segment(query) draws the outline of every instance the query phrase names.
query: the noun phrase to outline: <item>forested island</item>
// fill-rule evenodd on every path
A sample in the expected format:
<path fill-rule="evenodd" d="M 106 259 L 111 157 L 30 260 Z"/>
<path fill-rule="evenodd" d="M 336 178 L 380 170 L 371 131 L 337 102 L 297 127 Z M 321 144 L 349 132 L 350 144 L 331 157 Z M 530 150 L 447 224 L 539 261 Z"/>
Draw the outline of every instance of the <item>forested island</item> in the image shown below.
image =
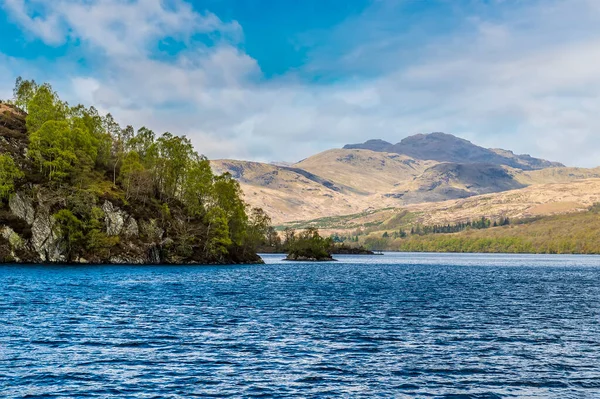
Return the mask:
<path fill-rule="evenodd" d="M 0 262 L 41 263 L 192 263 L 213 264 L 262 262 L 256 251 L 258 245 L 264 242 L 270 226 L 270 219 L 261 209 L 248 207 L 243 200 L 239 184 L 228 173 L 214 175 L 207 159 L 196 152 L 188 138 L 167 132 L 159 136 L 146 127 L 120 126 L 110 114 L 100 115 L 94 107 L 72 106 L 62 100 L 49 84 L 18 78 L 15 86 L 13 100 L 0 102 Z"/>

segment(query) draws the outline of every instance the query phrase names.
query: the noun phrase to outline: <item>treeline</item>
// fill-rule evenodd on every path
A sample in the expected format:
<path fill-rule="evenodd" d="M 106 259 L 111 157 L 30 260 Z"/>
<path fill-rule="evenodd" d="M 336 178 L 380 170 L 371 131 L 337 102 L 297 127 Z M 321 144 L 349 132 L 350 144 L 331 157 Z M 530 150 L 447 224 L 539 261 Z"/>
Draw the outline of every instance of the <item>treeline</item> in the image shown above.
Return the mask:
<path fill-rule="evenodd" d="M 507 217 L 502 217 L 497 220 L 492 221 L 490 218 L 482 217 L 475 221 L 459 222 L 454 224 L 438 225 L 426 225 L 424 226 L 419 224 L 412 227 L 409 233 L 404 230 L 395 231 L 391 234 L 387 232 L 383 233 L 382 237 L 385 238 L 391 237 L 396 238 L 404 238 L 408 236 L 408 234 L 413 235 L 445 234 L 450 233 L 455 233 L 471 229 L 486 229 L 492 227 L 505 226 L 510 224 L 510 219 Z"/>
<path fill-rule="evenodd" d="M 248 209 L 242 198 L 240 186 L 229 174 L 213 175 L 208 159 L 195 151 L 189 138 L 166 132 L 160 135 L 145 127 L 120 126 L 110 114 L 100 115 L 96 108 L 81 105 L 71 106 L 60 98 L 48 83 L 39 85 L 35 81 L 18 78 L 13 93 L 12 103 L 26 114 L 26 126 L 29 138 L 27 160 L 31 165 L 29 176 L 25 176 L 9 153 L 0 154 L 0 198 L 5 200 L 14 192 L 17 185 L 26 181 L 39 183 L 58 190 L 67 188 L 81 190 L 101 196 L 110 191 L 106 186 L 107 180 L 120 190 L 110 194 L 124 204 L 144 208 L 161 223 L 160 228 L 167 230 L 167 235 L 177 238 L 177 244 L 183 258 L 200 248 L 204 259 L 214 261 L 225 260 L 254 252 L 257 246 L 266 241 L 271 219 L 260 209 Z M 84 206 L 68 206 L 56 213 L 55 217 L 68 242 L 70 257 L 77 253 L 93 250 L 96 245 L 107 246 L 114 245 L 99 228 L 98 221 L 104 217 L 102 210 L 92 201 L 80 200 Z M 182 220 L 197 227 L 189 230 L 182 224 Z"/>
<path fill-rule="evenodd" d="M 310 259 L 321 260 L 330 259 L 334 244 L 331 237 L 322 237 L 317 229 L 312 226 L 300 232 L 293 230 L 287 229 L 282 244 L 283 251 L 288 254 L 287 259 L 291 260 Z"/>
<path fill-rule="evenodd" d="M 259 252 L 276 253 L 291 253 L 311 246 L 321 248 L 329 252 L 333 247 L 335 243 L 332 237 L 322 237 L 317 228 L 311 227 L 298 231 L 291 228 L 286 228 L 280 235 L 273 227 L 269 226 L 264 240 L 259 248 Z"/>
<path fill-rule="evenodd" d="M 569 214 L 522 219 L 518 219 L 497 228 L 475 229 L 466 229 L 459 232 L 422 235 L 409 235 L 403 238 L 392 238 L 384 239 L 371 236 L 364 241 L 372 248 L 409 252 L 450 252 L 517 253 L 568 254 L 600 254 L 600 219 L 598 215 L 600 207 L 594 204 L 587 212 L 580 212 Z"/>

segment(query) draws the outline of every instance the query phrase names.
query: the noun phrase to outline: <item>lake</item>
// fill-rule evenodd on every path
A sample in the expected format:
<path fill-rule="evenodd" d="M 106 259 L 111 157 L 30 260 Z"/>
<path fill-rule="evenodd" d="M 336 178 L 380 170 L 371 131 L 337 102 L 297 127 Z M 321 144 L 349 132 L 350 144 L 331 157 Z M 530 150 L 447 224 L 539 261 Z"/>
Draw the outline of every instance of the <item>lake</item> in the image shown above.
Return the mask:
<path fill-rule="evenodd" d="M 424 254 L 387 254 L 383 256 L 338 256 L 339 262 L 314 264 L 281 262 L 282 255 L 264 255 L 266 265 L 238 266 L 0 266 L 0 398 L 77 398 L 304 397 L 311 398 L 340 397 L 364 398 L 381 397 L 497 398 L 600 397 L 600 256 L 575 256 Z"/>

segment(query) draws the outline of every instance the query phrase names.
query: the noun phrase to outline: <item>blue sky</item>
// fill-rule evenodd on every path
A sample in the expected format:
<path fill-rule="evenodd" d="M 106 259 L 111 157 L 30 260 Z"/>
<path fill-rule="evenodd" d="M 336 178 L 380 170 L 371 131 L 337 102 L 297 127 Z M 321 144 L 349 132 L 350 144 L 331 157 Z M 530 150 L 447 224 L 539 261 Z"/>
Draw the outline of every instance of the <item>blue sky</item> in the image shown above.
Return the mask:
<path fill-rule="evenodd" d="M 377 137 L 396 143 L 410 134 L 442 131 L 463 137 L 486 147 L 501 147 L 579 166 L 600 166 L 600 2 L 593 0 L 251 0 L 0 0 L 0 98 L 9 98 L 16 76 L 50 82 L 71 103 L 84 103 L 112 113 L 121 124 L 145 125 L 158 132 L 169 131 L 190 136 L 199 151 L 212 158 L 234 158 L 264 161 L 295 161 L 323 150 Z"/>

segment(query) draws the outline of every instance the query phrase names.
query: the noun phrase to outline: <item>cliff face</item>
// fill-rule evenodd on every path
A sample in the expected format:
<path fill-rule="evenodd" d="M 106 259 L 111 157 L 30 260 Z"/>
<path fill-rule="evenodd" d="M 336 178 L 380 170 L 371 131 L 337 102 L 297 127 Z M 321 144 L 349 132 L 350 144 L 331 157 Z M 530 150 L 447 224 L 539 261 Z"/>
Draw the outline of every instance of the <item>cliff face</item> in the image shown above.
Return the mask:
<path fill-rule="evenodd" d="M 67 184 L 59 184 L 47 181 L 27 156 L 29 139 L 25 123 L 25 115 L 10 106 L 0 103 L 0 156 L 10 156 L 17 168 L 23 172 L 23 176 L 16 181 L 13 192 L 4 199 L 0 199 L 0 263 L 103 263 L 126 264 L 215 264 L 256 263 L 263 262 L 251 246 L 230 245 L 230 249 L 216 252 L 207 239 L 213 236 L 214 226 L 204 218 L 190 216 L 182 203 L 174 199 L 142 198 L 127 198 L 124 191 L 105 174 L 95 171 L 87 181 Z M 0 170 L 0 184 L 3 175 Z"/>

